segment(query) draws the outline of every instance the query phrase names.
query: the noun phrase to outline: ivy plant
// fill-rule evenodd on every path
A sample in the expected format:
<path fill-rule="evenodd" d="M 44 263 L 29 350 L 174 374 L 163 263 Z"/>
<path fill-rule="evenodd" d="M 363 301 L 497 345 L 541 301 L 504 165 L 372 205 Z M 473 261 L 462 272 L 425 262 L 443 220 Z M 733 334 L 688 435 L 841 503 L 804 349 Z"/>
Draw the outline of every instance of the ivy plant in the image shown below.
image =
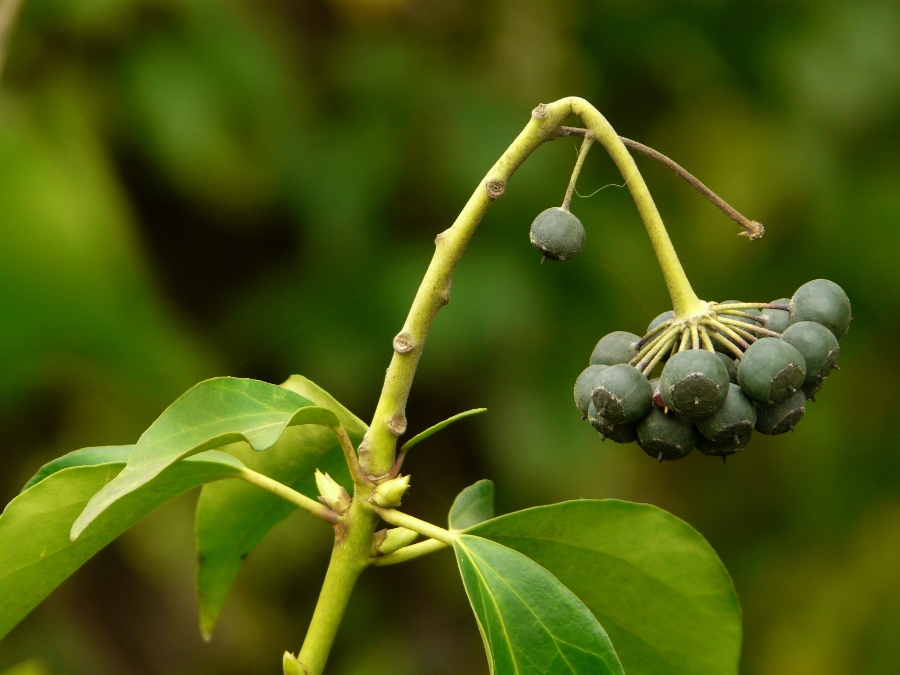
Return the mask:
<path fill-rule="evenodd" d="M 451 227 L 437 235 L 436 250 L 394 346 L 378 406 L 368 426 L 313 382 L 296 374 L 280 385 L 226 376 L 200 382 L 175 401 L 133 445 L 79 449 L 42 467 L 0 515 L 0 639 L 76 569 L 151 510 L 180 493 L 202 486 L 196 512 L 200 630 L 209 639 L 243 562 L 273 526 L 299 507 L 334 530 L 334 547 L 315 610 L 299 652 L 285 651 L 281 664 L 286 675 L 322 674 L 358 576 L 369 568 L 405 563 L 432 553 L 454 554 L 494 674 L 728 675 L 737 673 L 741 648 L 741 610 L 731 579 L 709 543 L 685 522 L 653 506 L 614 500 L 577 500 L 495 515 L 492 482 L 482 479 L 456 496 L 445 525 L 416 519 L 399 508 L 410 479 L 408 451 L 448 425 L 485 409 L 463 412 L 398 445 L 407 428 L 406 404 L 432 322 L 449 298 L 455 266 L 491 203 L 503 195 L 515 170 L 542 144 L 567 135 L 584 138 L 563 204 L 537 216 L 530 237 L 545 258 L 563 262 L 579 255 L 585 230 L 569 209 L 575 185 L 590 146 L 598 142 L 611 156 L 626 181 L 656 252 L 674 307 L 652 323 L 643 337 L 619 331 L 601 339 L 575 389 L 576 405 L 606 439 L 633 442 L 659 461 L 681 458 L 694 448 L 723 458 L 745 447 L 752 430 L 775 434 L 793 428 L 838 358 L 837 342 L 849 324 L 849 302 L 837 285 L 820 280 L 775 303 L 706 302 L 695 295 L 629 149 L 652 156 L 676 172 L 736 221 L 751 240 L 762 236 L 763 226 L 740 215 L 674 162 L 646 146 L 619 137 L 601 114 L 582 98 L 568 98 L 536 107 L 528 124 L 485 176 Z M 563 126 L 572 116 L 582 121 L 580 127 Z"/>

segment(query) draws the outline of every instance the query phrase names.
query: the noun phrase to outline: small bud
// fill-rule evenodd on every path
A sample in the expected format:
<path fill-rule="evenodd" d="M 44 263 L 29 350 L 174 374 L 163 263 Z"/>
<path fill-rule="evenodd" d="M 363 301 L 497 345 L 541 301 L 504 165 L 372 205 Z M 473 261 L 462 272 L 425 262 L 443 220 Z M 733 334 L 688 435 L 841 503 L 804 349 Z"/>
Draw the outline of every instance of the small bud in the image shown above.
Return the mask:
<path fill-rule="evenodd" d="M 378 554 L 385 555 L 392 553 L 414 542 L 419 535 L 415 532 L 406 528 L 400 527 L 387 529 L 375 533 L 374 537 L 375 549 Z"/>
<path fill-rule="evenodd" d="M 283 658 L 283 671 L 284 675 L 309 675 L 301 662 L 293 655 L 289 652 L 285 650 Z"/>
<path fill-rule="evenodd" d="M 400 505 L 402 497 L 408 489 L 410 477 L 407 475 L 398 477 L 380 484 L 372 495 L 371 500 L 377 505 L 386 508 L 390 508 Z"/>
<path fill-rule="evenodd" d="M 326 473 L 324 474 L 317 469 L 315 473 L 316 484 L 320 494 L 319 500 L 330 508 L 339 515 L 343 515 L 349 510 L 351 502 L 350 496 L 344 488 L 337 483 Z"/>

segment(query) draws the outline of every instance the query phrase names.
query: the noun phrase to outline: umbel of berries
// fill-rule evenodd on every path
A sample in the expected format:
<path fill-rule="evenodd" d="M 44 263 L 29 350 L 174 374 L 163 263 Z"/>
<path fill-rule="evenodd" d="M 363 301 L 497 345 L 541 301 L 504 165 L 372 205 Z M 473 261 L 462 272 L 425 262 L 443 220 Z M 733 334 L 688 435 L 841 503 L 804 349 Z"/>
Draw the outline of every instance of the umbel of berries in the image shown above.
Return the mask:
<path fill-rule="evenodd" d="M 790 298 L 769 303 L 705 302 L 692 303 L 690 313 L 668 312 L 653 320 L 643 338 L 620 330 L 602 337 L 593 350 L 588 367 L 578 377 L 575 388 L 576 405 L 603 439 L 626 444 L 636 440 L 641 449 L 660 461 L 680 459 L 696 447 L 702 454 L 725 458 L 746 448 L 754 431 L 766 434 L 791 432 L 805 414 L 807 400 L 813 399 L 835 367 L 840 352 L 839 337 L 845 335 L 850 323 L 850 303 L 842 289 L 832 281 L 817 280 L 806 283 Z"/>
<path fill-rule="evenodd" d="M 635 168 L 636 179 L 628 184 L 646 226 L 669 289 L 674 308 L 653 319 L 643 336 L 618 330 L 600 339 L 575 384 L 575 405 L 603 439 L 621 443 L 635 442 L 647 453 L 660 461 L 684 458 L 695 447 L 705 455 L 725 458 L 746 448 L 754 432 L 773 435 L 793 431 L 837 364 L 841 341 L 852 322 L 850 299 L 838 284 L 821 278 L 802 285 L 791 297 L 768 302 L 701 301 L 687 279 L 656 208 Z M 531 242 L 547 258 L 561 261 L 574 259 L 583 248 L 585 236 L 581 222 L 568 210 L 576 181 L 592 139 L 584 130 L 568 129 L 565 133 L 586 135 L 562 206 L 546 209 L 532 224 Z M 744 228 L 749 239 L 759 239 L 764 231 L 760 224 L 743 217 L 675 163 L 655 151 L 622 138 L 624 155 L 612 153 L 621 170 L 634 165 L 626 148 L 635 149 L 659 160 L 680 174 Z"/>

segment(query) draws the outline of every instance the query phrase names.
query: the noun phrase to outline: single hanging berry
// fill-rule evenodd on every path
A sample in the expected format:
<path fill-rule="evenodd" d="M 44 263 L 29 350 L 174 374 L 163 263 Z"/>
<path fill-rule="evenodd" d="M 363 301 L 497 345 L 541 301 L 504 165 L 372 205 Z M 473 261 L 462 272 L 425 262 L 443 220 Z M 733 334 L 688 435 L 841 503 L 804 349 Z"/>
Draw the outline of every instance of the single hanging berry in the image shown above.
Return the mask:
<path fill-rule="evenodd" d="M 547 258 L 557 261 L 565 261 L 572 260 L 580 254 L 583 248 L 586 236 L 584 227 L 579 219 L 566 209 L 559 207 L 551 207 L 540 213 L 532 223 L 530 233 L 530 239 L 533 246 Z"/>

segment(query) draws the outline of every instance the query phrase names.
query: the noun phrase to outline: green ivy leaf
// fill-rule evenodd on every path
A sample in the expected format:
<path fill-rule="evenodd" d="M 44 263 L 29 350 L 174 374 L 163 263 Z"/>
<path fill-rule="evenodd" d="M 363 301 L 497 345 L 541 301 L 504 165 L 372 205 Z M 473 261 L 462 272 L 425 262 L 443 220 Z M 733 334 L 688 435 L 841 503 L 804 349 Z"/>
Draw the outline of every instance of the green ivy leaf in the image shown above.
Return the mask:
<path fill-rule="evenodd" d="M 196 527 L 198 558 L 197 588 L 201 631 L 206 639 L 210 638 L 231 588 L 246 558 L 272 528 L 297 508 L 272 494 L 240 481 L 225 481 L 204 486 L 197 506 Z M 313 498 L 317 496 L 313 472 L 318 468 L 352 491 L 352 485 L 341 448 L 330 430 L 314 426 L 288 428 L 279 441 L 264 453 L 253 452 L 246 444 L 231 445 L 225 450 L 238 457 L 250 468 Z M 319 406 L 331 410 L 341 422 L 354 444 L 359 444 L 368 427 L 326 392 L 306 378 L 294 376 L 282 385 Z"/>
<path fill-rule="evenodd" d="M 725 675 L 738 673 L 741 645 L 741 610 L 731 579 L 715 552 L 701 535 L 683 521 L 656 507 L 613 500 L 580 500 L 534 508 L 502 516 L 471 528 L 468 533 L 484 537 L 519 551 L 550 571 L 588 606 L 609 633 L 628 675 Z"/>
<path fill-rule="evenodd" d="M 494 514 L 494 486 L 491 480 L 480 480 L 461 491 L 454 501 L 448 516 L 449 526 L 451 530 L 459 531 L 464 530 L 486 520 L 493 518 Z"/>
<path fill-rule="evenodd" d="M 100 515 L 76 542 L 71 542 L 69 535 L 71 523 L 97 491 L 114 479 L 125 467 L 123 447 L 92 448 L 72 453 L 56 461 L 59 470 L 47 473 L 11 501 L 0 516 L 0 639 L 4 636 L 53 590 L 87 560 L 149 512 L 176 495 L 205 483 L 235 476 L 243 470 L 241 462 L 232 456 L 216 451 L 207 451 L 167 468 L 150 481 L 113 504 Z M 106 462 L 110 455 L 120 457 L 118 461 Z M 71 463 L 83 462 L 79 467 Z"/>
<path fill-rule="evenodd" d="M 492 675 L 586 675 L 623 674 L 622 666 L 604 629 L 587 607 L 549 572 L 522 554 L 487 539 L 461 534 L 454 538 L 454 549 L 467 593 L 476 615 L 490 663 Z"/>
<path fill-rule="evenodd" d="M 312 406 L 311 401 L 285 388 L 255 380 L 221 377 L 201 382 L 186 392 L 169 407 L 138 440 L 124 470 L 92 498 L 72 526 L 71 535 L 74 540 L 99 515 L 113 503 L 151 480 L 167 467 L 187 456 L 239 441 L 246 441 L 255 450 L 266 450 L 277 441 L 287 426 L 303 424 L 334 424 L 338 420 L 332 411 Z"/>
<path fill-rule="evenodd" d="M 42 466 L 38 471 L 24 486 L 20 492 L 23 492 L 56 472 L 68 467 L 108 463 L 126 463 L 134 445 L 124 446 L 102 446 L 85 448 L 71 452 L 53 460 Z"/>

